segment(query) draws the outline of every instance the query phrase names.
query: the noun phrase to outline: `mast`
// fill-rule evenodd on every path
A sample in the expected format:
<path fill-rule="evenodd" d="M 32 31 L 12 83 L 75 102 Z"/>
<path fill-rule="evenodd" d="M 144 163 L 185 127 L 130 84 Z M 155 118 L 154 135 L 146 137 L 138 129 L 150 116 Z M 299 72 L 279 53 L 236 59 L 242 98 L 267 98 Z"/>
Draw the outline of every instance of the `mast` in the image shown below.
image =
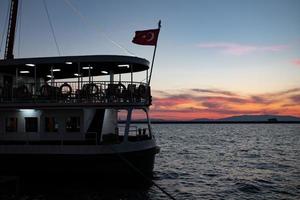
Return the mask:
<path fill-rule="evenodd" d="M 11 4 L 10 11 L 8 27 L 7 33 L 6 44 L 5 52 L 4 57 L 5 60 L 9 59 L 13 59 L 14 58 L 13 51 L 14 46 L 15 32 L 17 20 L 18 5 L 18 1 L 20 0 L 11 0 Z"/>
<path fill-rule="evenodd" d="M 156 40 L 155 48 L 154 49 L 152 61 L 151 65 L 150 76 L 148 81 L 147 79 L 148 82 L 149 87 L 150 85 L 152 74 L 153 68 L 156 52 L 157 46 L 157 42 Z M 160 31 L 161 27 L 161 20 L 159 20 L 158 25 L 158 31 Z M 157 41 L 158 39 L 158 34 L 157 36 Z"/>

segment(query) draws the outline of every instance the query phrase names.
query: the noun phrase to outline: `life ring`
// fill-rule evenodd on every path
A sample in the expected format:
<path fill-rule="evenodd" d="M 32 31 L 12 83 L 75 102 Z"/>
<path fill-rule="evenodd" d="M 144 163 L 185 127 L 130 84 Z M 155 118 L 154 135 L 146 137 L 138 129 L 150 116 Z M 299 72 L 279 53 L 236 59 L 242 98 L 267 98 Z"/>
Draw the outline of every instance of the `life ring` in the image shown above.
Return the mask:
<path fill-rule="evenodd" d="M 61 85 L 59 89 L 61 95 L 66 97 L 70 96 L 72 92 L 72 87 L 67 83 L 65 83 Z M 67 88 L 67 90 L 64 90 L 64 88 Z"/>
<path fill-rule="evenodd" d="M 51 89 L 49 85 L 43 85 L 42 87 L 41 85 L 40 92 L 41 96 L 48 97 L 46 96 L 50 96 L 51 90 L 50 92 Z"/>
<path fill-rule="evenodd" d="M 120 83 L 116 85 L 116 89 L 115 93 L 116 91 L 116 96 L 119 97 L 123 97 L 125 93 L 126 89 L 125 85 L 124 85 Z"/>
<path fill-rule="evenodd" d="M 89 83 L 91 84 L 87 84 L 86 88 L 85 88 L 88 95 L 97 95 L 99 91 L 99 89 L 97 85 L 93 83 Z"/>
<path fill-rule="evenodd" d="M 86 84 L 82 86 L 82 91 L 87 91 L 88 85 L 89 84 Z"/>
<path fill-rule="evenodd" d="M 97 95 L 97 99 L 100 101 L 101 101 L 105 100 L 106 96 L 104 92 L 100 90 Z"/>
<path fill-rule="evenodd" d="M 19 86 L 16 91 L 17 91 L 17 92 L 16 96 L 19 97 L 27 97 L 29 93 L 29 92 L 28 88 L 24 85 L 20 86 Z"/>
<path fill-rule="evenodd" d="M 140 97 L 145 98 L 147 95 L 147 91 L 146 86 L 142 85 L 139 85 L 138 89 L 138 93 Z"/>
<path fill-rule="evenodd" d="M 29 92 L 28 88 L 24 85 L 21 85 L 23 86 L 19 86 L 21 87 L 19 88 L 21 92 L 22 90 L 22 93 L 26 94 L 30 93 Z"/>

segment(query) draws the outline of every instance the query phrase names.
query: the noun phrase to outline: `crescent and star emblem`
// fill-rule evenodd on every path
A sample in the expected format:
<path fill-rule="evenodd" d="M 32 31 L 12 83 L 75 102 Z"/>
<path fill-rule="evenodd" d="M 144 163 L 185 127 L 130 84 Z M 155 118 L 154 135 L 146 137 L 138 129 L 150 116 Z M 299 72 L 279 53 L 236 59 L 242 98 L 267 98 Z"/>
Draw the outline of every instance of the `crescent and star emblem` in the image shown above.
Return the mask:
<path fill-rule="evenodd" d="M 148 33 L 142 36 L 142 38 L 143 38 L 148 42 L 150 42 L 154 39 L 155 35 L 153 32 L 148 32 Z"/>
<path fill-rule="evenodd" d="M 147 35 L 147 39 L 145 39 L 149 42 L 153 40 L 154 38 L 154 33 L 153 32 L 149 32 Z"/>

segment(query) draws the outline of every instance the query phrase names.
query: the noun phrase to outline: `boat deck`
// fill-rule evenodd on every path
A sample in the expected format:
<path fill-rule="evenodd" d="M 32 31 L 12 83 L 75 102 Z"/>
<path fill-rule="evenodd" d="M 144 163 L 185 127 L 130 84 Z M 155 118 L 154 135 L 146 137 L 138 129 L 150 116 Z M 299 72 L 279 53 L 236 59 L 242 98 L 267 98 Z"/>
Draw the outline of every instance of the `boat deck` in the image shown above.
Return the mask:
<path fill-rule="evenodd" d="M 99 145 L 116 144 L 120 144 L 124 140 L 123 136 L 115 136 L 117 137 L 105 139 L 100 142 L 97 142 L 96 138 L 92 139 L 78 140 L 64 140 L 60 139 L 56 140 L 8 140 L 6 139 L 4 140 L 0 138 L 0 145 Z M 149 140 L 153 138 L 152 137 L 148 135 L 138 135 L 136 136 L 130 136 L 128 137 L 128 141 L 132 142 Z"/>

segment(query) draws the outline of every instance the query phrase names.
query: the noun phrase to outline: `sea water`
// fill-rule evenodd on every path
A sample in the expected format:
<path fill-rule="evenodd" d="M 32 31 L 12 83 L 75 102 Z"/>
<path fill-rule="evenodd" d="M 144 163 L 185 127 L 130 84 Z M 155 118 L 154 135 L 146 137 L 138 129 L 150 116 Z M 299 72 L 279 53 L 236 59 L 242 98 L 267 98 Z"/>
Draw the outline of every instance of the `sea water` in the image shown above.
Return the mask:
<path fill-rule="evenodd" d="M 161 153 L 157 156 L 156 175 L 156 182 L 173 194 L 178 199 L 300 199 L 300 124 L 198 124 L 179 124 L 173 125 L 155 125 L 154 129 L 158 133 L 157 138 L 162 149 Z M 155 197 L 154 193 L 150 191 L 151 197 Z"/>
<path fill-rule="evenodd" d="M 152 129 L 156 134 L 156 138 L 161 151 L 156 157 L 156 162 L 154 172 L 154 182 L 164 189 L 176 199 L 283 199 L 300 199 L 300 124 L 155 124 Z M 91 187 L 86 183 L 77 183 L 76 190 L 71 182 L 62 188 L 51 188 L 46 192 L 36 189 L 26 194 L 26 191 L 21 194 L 20 199 L 97 199 L 144 200 L 159 200 L 170 199 L 154 185 L 144 188 L 136 187 L 105 187 L 101 186 Z M 0 199 L 15 199 L 14 195 L 2 194 Z"/>

